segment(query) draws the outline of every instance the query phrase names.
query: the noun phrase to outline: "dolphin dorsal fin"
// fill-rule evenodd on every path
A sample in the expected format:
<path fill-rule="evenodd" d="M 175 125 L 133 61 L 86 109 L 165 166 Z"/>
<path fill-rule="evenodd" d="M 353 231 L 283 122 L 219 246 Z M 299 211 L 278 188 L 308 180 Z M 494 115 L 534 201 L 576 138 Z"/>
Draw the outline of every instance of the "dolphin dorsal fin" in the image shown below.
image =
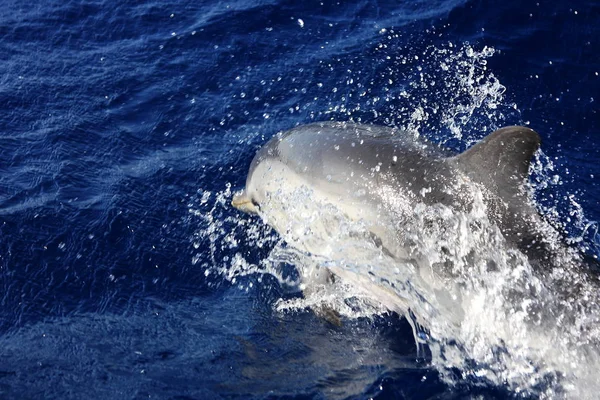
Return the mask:
<path fill-rule="evenodd" d="M 478 143 L 455 158 L 461 170 L 469 176 L 491 188 L 501 195 L 517 195 L 523 183 L 528 177 L 529 167 L 532 157 L 541 144 L 540 136 L 532 129 L 520 126 L 508 126 L 495 131 Z"/>

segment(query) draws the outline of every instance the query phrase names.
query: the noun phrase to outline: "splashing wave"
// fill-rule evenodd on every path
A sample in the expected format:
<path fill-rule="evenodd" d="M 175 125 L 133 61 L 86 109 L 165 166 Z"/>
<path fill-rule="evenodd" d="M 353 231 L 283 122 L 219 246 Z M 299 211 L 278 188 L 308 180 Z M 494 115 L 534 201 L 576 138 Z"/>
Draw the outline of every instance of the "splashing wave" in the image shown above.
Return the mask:
<path fill-rule="evenodd" d="M 374 241 L 361 221 L 348 221 L 334 205 L 319 202 L 308 189 L 284 194 L 269 205 L 288 218 L 280 236 L 266 225 L 272 221 L 234 214 L 228 206 L 232 195 L 229 185 L 220 193 L 200 192 L 189 209 L 201 224 L 192 241 L 195 249 L 208 249 L 210 262 L 202 265 L 207 275 L 214 275 L 243 288 L 253 283 L 242 282 L 244 276 L 252 274 L 274 276 L 282 286 L 296 290 L 304 289 L 302 281 L 330 271 L 342 279 L 304 292 L 304 298 L 281 299 L 273 306 L 278 313 L 306 309 L 333 311 L 337 317 L 356 318 L 383 313 L 387 310 L 402 310 L 413 325 L 417 345 L 426 342 L 431 351 L 431 362 L 450 383 L 458 383 L 455 368 L 461 371 L 460 379 L 470 378 L 508 386 L 513 392 L 549 398 L 566 397 L 592 398 L 599 388 L 594 373 L 599 365 L 600 330 L 596 328 L 600 315 L 591 305 L 600 303 L 595 284 L 582 273 L 569 269 L 577 260 L 576 252 L 564 254 L 563 267 L 541 274 L 532 267 L 524 255 L 507 247 L 500 232 L 486 217 L 485 206 L 480 199 L 470 211 L 459 212 L 440 205 L 432 206 L 402 207 L 407 211 L 389 224 L 399 231 L 410 256 L 405 259 L 393 257 Z M 460 46 L 450 44 L 441 48 L 430 47 L 424 55 L 403 56 L 393 73 L 395 81 L 407 82 L 389 96 L 399 104 L 387 122 L 453 147 L 464 149 L 480 138 L 482 133 L 506 121 L 506 110 L 518 110 L 516 104 L 506 104 L 504 96 L 506 89 L 486 68 L 486 59 L 494 55 L 495 50 L 487 47 L 478 51 L 467 44 Z M 533 196 L 560 182 L 555 165 L 540 151 L 532 167 L 532 183 L 529 188 Z M 596 223 L 587 221 L 574 196 L 570 196 L 573 224 L 580 234 L 573 242 L 584 250 L 594 246 Z M 551 241 L 561 240 L 555 229 L 563 225 L 556 205 L 537 206 L 550 223 L 547 228 Z M 379 100 L 367 98 L 351 110 L 341 104 L 332 108 L 330 114 L 361 112 Z M 435 71 L 423 72 L 421 63 L 440 65 Z M 443 138 L 434 126 L 442 126 L 450 133 Z M 252 248 L 253 252 L 240 252 L 239 247 Z"/>

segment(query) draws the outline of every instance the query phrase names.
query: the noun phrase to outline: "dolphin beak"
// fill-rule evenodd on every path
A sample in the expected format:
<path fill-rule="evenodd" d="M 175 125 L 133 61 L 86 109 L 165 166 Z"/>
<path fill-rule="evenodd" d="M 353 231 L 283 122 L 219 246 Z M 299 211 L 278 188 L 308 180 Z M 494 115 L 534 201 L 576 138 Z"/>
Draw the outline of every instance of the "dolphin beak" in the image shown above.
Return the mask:
<path fill-rule="evenodd" d="M 233 207 L 239 210 L 247 213 L 256 214 L 258 213 L 258 208 L 247 194 L 245 190 L 242 190 L 234 195 L 232 202 Z"/>

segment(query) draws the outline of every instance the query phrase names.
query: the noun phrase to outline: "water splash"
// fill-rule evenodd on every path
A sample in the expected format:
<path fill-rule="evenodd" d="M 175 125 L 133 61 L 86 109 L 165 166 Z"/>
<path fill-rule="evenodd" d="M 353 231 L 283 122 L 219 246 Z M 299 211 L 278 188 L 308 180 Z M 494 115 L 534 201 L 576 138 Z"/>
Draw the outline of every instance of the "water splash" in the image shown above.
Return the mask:
<path fill-rule="evenodd" d="M 272 221 L 239 215 L 230 209 L 231 188 L 228 184 L 223 191 L 215 193 L 200 191 L 188 209 L 201 225 L 193 237 L 193 247 L 198 250 L 191 261 L 204 269 L 207 276 L 213 275 L 246 289 L 251 282 L 240 282 L 243 277 L 271 275 L 283 286 L 304 291 L 304 297 L 278 300 L 274 305 L 275 312 L 302 310 L 333 310 L 338 317 L 357 318 L 402 309 L 427 327 L 427 334 L 415 328 L 417 342 L 426 337 L 431 353 L 431 362 L 452 385 L 463 379 L 507 386 L 516 393 L 544 398 L 568 397 L 593 398 L 599 387 L 594 375 L 599 365 L 600 313 L 593 307 L 600 302 L 595 283 L 585 273 L 572 268 L 581 262 L 575 252 L 565 252 L 561 266 L 540 275 L 522 254 L 508 247 L 498 229 L 487 219 L 485 206 L 480 195 L 471 211 L 461 213 L 442 206 L 419 205 L 406 208 L 408 213 L 395 223 L 411 253 L 411 260 L 400 260 L 389 255 L 372 239 L 361 221 L 346 221 L 332 204 L 319 203 L 309 191 L 288 194 L 279 199 L 283 214 L 289 217 L 280 237 L 266 225 Z M 458 142 L 456 147 L 463 149 L 482 137 L 485 132 L 504 124 L 509 110 L 519 111 L 514 104 L 506 104 L 504 94 L 506 89 L 487 69 L 487 59 L 495 54 L 495 49 L 449 44 L 440 48 L 430 47 L 417 57 L 403 56 L 394 77 L 396 81 L 409 82 L 390 94 L 386 101 L 397 102 L 391 123 L 443 144 Z M 597 222 L 587 221 L 575 195 L 569 195 L 569 227 L 579 232 L 570 242 L 585 249 L 598 243 Z M 528 189 L 533 198 L 561 183 L 559 170 L 545 154 L 539 151 L 532 165 L 532 183 Z M 549 223 L 545 228 L 551 241 L 557 242 L 561 239 L 557 231 L 565 228 L 561 203 L 547 199 L 538 207 Z M 345 279 L 305 287 L 303 282 L 319 275 L 327 276 L 326 270 Z M 353 111 L 361 111 L 377 101 L 368 98 Z M 378 296 L 372 296 L 365 287 L 382 287 Z M 435 126 L 445 127 L 449 134 L 443 137 Z M 305 247 L 321 249 L 318 253 L 307 251 Z M 422 65 L 438 65 L 425 71 Z"/>

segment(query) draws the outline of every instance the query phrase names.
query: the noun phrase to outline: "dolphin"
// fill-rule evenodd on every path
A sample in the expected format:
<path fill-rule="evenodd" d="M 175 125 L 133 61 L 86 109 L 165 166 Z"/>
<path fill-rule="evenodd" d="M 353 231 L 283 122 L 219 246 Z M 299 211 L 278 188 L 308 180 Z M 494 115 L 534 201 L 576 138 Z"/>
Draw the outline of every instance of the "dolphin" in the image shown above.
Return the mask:
<path fill-rule="evenodd" d="M 324 241 L 318 239 L 328 232 L 328 212 L 302 214 L 310 206 L 332 205 L 346 219 L 360 222 L 380 249 L 398 260 L 420 264 L 410 240 L 410 232 L 403 232 L 403 221 L 414 215 L 414 210 L 421 205 L 469 213 L 482 203 L 487 219 L 499 229 L 507 247 L 520 251 L 542 275 L 569 254 L 570 248 L 556 240 L 557 233 L 539 214 L 530 200 L 526 186 L 531 160 L 541 143 L 540 136 L 532 129 L 520 126 L 509 126 L 496 130 L 461 154 L 454 154 L 439 146 L 417 137 L 412 133 L 389 127 L 342 122 L 319 122 L 294 128 L 276 135 L 258 151 L 251 163 L 244 189 L 233 197 L 232 205 L 240 210 L 261 215 L 265 221 L 295 246 L 312 254 L 327 256 Z M 308 279 L 310 284 L 323 284 L 336 276 L 367 289 L 390 310 L 405 314 L 410 305 L 387 288 L 371 283 L 360 274 L 338 268 Z M 293 231 L 305 217 L 313 220 L 309 233 Z M 444 274 L 448 268 L 441 265 L 436 273 Z"/>

